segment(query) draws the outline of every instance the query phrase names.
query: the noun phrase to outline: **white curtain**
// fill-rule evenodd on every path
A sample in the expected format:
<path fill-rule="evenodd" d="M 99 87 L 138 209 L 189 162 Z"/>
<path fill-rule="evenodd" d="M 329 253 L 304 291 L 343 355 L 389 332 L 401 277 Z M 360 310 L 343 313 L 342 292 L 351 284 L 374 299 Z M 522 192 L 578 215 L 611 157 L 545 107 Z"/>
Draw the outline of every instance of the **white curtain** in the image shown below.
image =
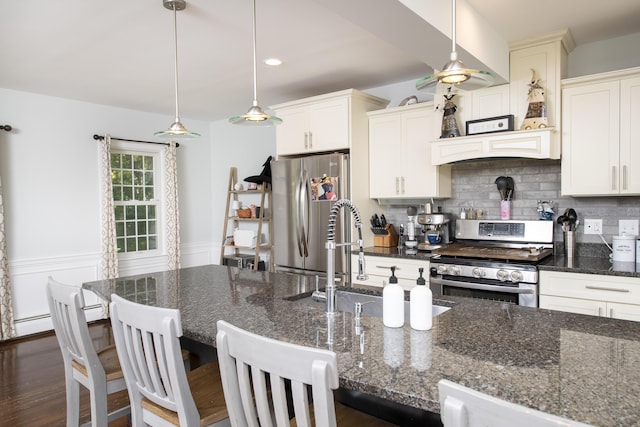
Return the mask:
<path fill-rule="evenodd" d="M 110 160 L 111 138 L 108 133 L 100 143 L 100 148 L 102 191 L 101 240 L 101 249 L 102 279 L 112 279 L 118 277 L 118 263 L 116 237 L 113 196 L 112 183 L 112 174 Z"/>
<path fill-rule="evenodd" d="M 11 284 L 9 272 L 5 229 L 4 226 L 4 212 L 1 180 L 0 183 L 0 340 L 5 340 L 16 335 L 13 317 Z"/>
<path fill-rule="evenodd" d="M 180 248 L 178 194 L 177 170 L 176 151 L 176 143 L 172 140 L 165 149 L 165 157 L 166 195 L 166 234 L 167 248 L 168 266 L 169 270 L 175 270 L 180 268 Z"/>

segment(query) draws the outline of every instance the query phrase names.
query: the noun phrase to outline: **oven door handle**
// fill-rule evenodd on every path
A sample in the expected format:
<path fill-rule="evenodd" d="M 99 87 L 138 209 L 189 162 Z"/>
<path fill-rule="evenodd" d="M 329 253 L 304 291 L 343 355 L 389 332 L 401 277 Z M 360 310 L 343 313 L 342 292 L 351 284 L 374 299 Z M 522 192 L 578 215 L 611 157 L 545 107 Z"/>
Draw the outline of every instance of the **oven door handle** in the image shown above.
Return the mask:
<path fill-rule="evenodd" d="M 518 294 L 533 294 L 535 289 L 529 288 L 524 288 L 504 286 L 473 283 L 466 282 L 452 281 L 452 280 L 433 278 L 433 276 L 430 280 L 430 284 L 450 286 L 454 287 L 471 289 L 491 291 Z"/>

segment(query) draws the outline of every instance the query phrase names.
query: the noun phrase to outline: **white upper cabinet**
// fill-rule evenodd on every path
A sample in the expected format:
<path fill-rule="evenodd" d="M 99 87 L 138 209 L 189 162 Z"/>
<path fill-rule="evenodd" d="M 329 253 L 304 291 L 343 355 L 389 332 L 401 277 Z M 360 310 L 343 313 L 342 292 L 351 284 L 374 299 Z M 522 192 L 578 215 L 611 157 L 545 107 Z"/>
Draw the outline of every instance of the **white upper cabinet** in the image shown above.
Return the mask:
<path fill-rule="evenodd" d="M 565 80 L 563 84 L 562 127 L 562 195 L 577 196 L 640 195 L 640 120 L 640 68 L 637 68 Z"/>
<path fill-rule="evenodd" d="M 430 142 L 439 131 L 438 113 L 433 112 L 433 103 L 422 103 L 413 105 L 369 112 L 370 197 L 378 199 L 410 199 L 434 197 L 451 197 L 450 166 L 432 166 L 431 161 L 431 151 Z"/>
<path fill-rule="evenodd" d="M 364 119 L 366 111 L 383 108 L 387 105 L 388 101 L 351 89 L 343 91 L 303 99 L 271 107 L 283 121 L 276 129 L 277 156 L 284 156 L 344 150 L 349 150 L 353 144 L 354 133 L 359 133 L 359 129 L 354 128 L 361 120 L 354 120 L 354 116 L 360 115 Z"/>

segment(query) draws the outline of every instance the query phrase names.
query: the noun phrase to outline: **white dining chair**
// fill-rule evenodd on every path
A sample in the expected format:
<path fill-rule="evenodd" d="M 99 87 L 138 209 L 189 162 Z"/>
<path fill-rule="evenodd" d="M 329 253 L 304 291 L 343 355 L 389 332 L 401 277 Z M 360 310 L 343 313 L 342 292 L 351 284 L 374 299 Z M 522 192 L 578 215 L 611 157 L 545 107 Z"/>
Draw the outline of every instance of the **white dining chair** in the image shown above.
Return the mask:
<path fill-rule="evenodd" d="M 65 372 L 67 423 L 68 427 L 79 425 L 80 396 L 80 384 L 87 388 L 90 394 L 91 426 L 107 426 L 109 421 L 125 416 L 130 412 L 129 403 L 125 392 L 120 399 L 115 399 L 113 404 L 118 407 L 108 414 L 108 395 L 126 390 L 126 384 L 118 360 L 115 346 L 109 346 L 98 351 L 94 348 L 84 312 L 85 303 L 81 287 L 63 284 L 49 277 L 47 287 L 47 298 L 55 333 L 62 353 Z"/>
<path fill-rule="evenodd" d="M 587 424 L 571 420 L 512 403 L 488 395 L 466 387 L 448 380 L 443 379 L 438 382 L 441 419 L 444 427 L 515 427 L 594 427 Z"/>
<path fill-rule="evenodd" d="M 333 392 L 339 386 L 336 354 L 331 351 L 292 344 L 253 334 L 221 320 L 217 322 L 217 350 L 225 397 L 232 427 L 286 425 L 326 427 L 335 426 L 389 426 L 393 424 L 335 402 Z M 288 403 L 286 385 L 290 381 L 292 403 Z M 312 404 L 308 401 L 311 388 Z M 290 421 L 290 412 L 294 419 Z"/>
<path fill-rule="evenodd" d="M 201 426 L 228 425 L 228 417 L 217 363 L 213 362 L 202 365 L 187 373 L 182 363 L 180 343 L 179 339 L 182 335 L 181 313 L 175 309 L 147 306 L 129 301 L 114 294 L 111 298 L 110 308 L 112 325 L 117 351 L 127 384 L 131 406 L 132 426 L 139 427 L 146 425 L 157 426 Z"/>

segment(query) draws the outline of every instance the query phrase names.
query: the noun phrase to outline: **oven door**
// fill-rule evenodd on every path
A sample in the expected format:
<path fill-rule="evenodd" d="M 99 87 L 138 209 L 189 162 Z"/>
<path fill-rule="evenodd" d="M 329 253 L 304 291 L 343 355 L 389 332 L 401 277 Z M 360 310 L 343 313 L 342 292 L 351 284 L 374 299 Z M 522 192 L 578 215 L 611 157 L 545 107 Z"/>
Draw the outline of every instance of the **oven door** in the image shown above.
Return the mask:
<path fill-rule="evenodd" d="M 430 287 L 434 296 L 459 296 L 499 301 L 503 301 L 527 307 L 538 307 L 538 285 L 527 283 L 507 283 L 490 280 L 486 280 L 454 276 L 437 276 L 430 276 Z"/>

